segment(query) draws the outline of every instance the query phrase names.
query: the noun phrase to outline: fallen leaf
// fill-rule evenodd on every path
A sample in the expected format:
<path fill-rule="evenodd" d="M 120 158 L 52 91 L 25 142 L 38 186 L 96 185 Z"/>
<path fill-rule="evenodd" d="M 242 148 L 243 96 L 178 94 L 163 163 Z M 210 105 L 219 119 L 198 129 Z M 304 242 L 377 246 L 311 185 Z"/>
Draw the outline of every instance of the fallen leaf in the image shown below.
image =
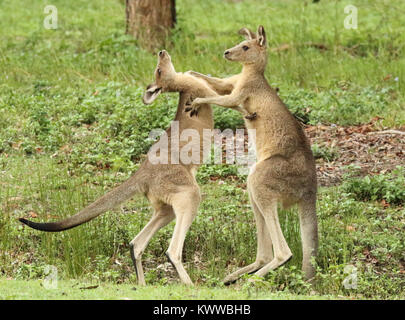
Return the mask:
<path fill-rule="evenodd" d="M 39 216 L 33 211 L 31 211 L 28 213 L 31 218 L 36 218 Z"/>
<path fill-rule="evenodd" d="M 346 225 L 346 230 L 352 232 L 356 230 L 355 227 L 348 225 L 347 227 Z"/>
<path fill-rule="evenodd" d="M 7 200 L 12 201 L 19 201 L 23 200 L 23 198 L 21 197 L 16 196 L 18 197 L 12 197 Z"/>

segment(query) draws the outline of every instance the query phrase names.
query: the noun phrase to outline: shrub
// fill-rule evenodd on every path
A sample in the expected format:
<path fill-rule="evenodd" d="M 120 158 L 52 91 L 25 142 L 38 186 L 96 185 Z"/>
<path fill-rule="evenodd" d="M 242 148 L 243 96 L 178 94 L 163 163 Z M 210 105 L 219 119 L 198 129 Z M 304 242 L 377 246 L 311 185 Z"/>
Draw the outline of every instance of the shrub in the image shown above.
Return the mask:
<path fill-rule="evenodd" d="M 325 146 L 321 146 L 317 144 L 313 144 L 311 147 L 315 159 L 319 159 L 319 158 L 323 159 L 327 161 L 332 161 L 338 158 L 339 154 L 337 149 L 335 148 L 330 148 Z"/>
<path fill-rule="evenodd" d="M 363 178 L 354 178 L 350 179 L 343 184 L 343 190 L 351 194 L 356 200 L 365 201 L 373 200 L 374 201 L 380 201 L 384 200 L 388 203 L 395 205 L 401 205 L 405 203 L 405 171 L 403 167 L 397 167 L 397 169 L 387 174 L 383 174 L 372 176 L 367 176 Z"/>
<path fill-rule="evenodd" d="M 244 124 L 242 115 L 239 112 L 229 109 L 219 107 L 214 109 L 214 113 L 215 127 L 221 130 L 230 129 L 234 130 L 239 128 L 243 128 Z"/>

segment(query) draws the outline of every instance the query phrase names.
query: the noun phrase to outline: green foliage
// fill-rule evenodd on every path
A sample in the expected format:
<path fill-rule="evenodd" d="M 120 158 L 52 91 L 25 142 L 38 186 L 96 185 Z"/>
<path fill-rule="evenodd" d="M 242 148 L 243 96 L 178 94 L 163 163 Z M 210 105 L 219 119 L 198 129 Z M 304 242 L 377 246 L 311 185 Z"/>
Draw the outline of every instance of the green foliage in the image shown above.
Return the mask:
<path fill-rule="evenodd" d="M 320 123 L 332 123 L 344 125 L 350 125 L 368 122 L 371 114 L 384 117 L 386 113 L 386 108 L 390 101 L 395 90 L 391 87 L 359 87 L 348 82 L 335 83 L 321 92 L 317 93 L 306 89 L 299 89 L 280 94 L 281 96 L 290 109 L 299 119 L 305 123 L 315 124 Z"/>
<path fill-rule="evenodd" d="M 23 264 L 18 267 L 18 268 L 15 273 L 15 278 L 18 279 L 35 279 L 42 278 L 46 276 L 45 271 L 45 267 L 44 265 L 30 264 Z"/>
<path fill-rule="evenodd" d="M 269 65 L 265 74 L 272 86 L 280 88 L 280 93 L 295 114 L 306 122 L 314 123 L 321 122 L 348 124 L 366 122 L 378 115 L 384 117 L 384 125 L 403 124 L 405 120 L 404 97 L 405 59 L 401 48 L 404 29 L 401 18 L 404 2 L 397 0 L 388 5 L 377 1 L 361 1 L 363 17 L 361 28 L 357 30 L 345 30 L 343 26 L 345 1 L 307 5 L 299 0 L 288 2 L 262 2 L 255 0 L 247 0 L 237 4 L 225 1 L 208 0 L 203 3 L 192 0 L 177 1 L 178 20 L 168 48 L 177 71 L 193 70 L 222 77 L 238 73 L 241 65 L 224 60 L 221 56 L 224 50 L 242 40 L 236 31 L 245 26 L 256 29 L 259 24 L 264 24 L 268 35 L 269 48 L 277 48 L 284 44 L 290 45 L 287 50 L 269 51 Z M 0 15 L 0 78 L 2 91 L 8 87 L 13 93 L 11 99 L 1 92 L 0 109 L 6 108 L 13 116 L 1 119 L 13 123 L 15 131 L 27 120 L 27 111 L 42 115 L 39 119 L 33 115 L 35 131 L 52 131 L 51 147 L 55 148 L 66 133 L 53 122 L 53 108 L 59 109 L 62 103 L 67 108 L 89 97 L 97 88 L 113 82 L 132 87 L 143 87 L 151 81 L 157 58 L 139 47 L 136 40 L 125 34 L 125 19 L 121 18 L 125 8 L 124 2 L 96 0 L 90 3 L 82 0 L 54 2 L 60 13 L 58 30 L 46 30 L 40 22 L 45 18 L 42 3 L 3 0 Z M 242 125 L 242 119 L 236 112 L 217 109 L 216 114 L 218 128 L 235 128 Z M 96 119 L 93 113 L 82 109 L 80 124 L 93 123 Z M 329 49 L 319 50 L 305 43 L 322 43 Z M 31 102 L 30 109 L 22 112 L 21 108 Z M 32 92 L 17 90 L 30 87 Z M 269 23 L 268 16 L 277 17 Z M 82 14 L 77 15 L 78 6 Z"/>
<path fill-rule="evenodd" d="M 238 171 L 238 167 L 236 165 L 214 164 L 203 164 L 199 169 L 197 173 L 197 181 L 200 183 L 205 183 L 211 178 L 219 178 L 219 177 L 223 178 L 232 177 L 239 178 L 241 177 Z"/>
<path fill-rule="evenodd" d="M 2 205 L 0 217 L 0 274 L 21 279 L 44 279 L 44 266 L 48 264 L 57 266 L 59 277 L 89 280 L 93 282 L 111 281 L 115 283 L 134 283 L 136 278 L 129 252 L 128 244 L 150 219 L 150 208 L 147 201 L 138 197 L 113 212 L 107 213 L 77 228 L 61 233 L 42 233 L 22 226 L 15 218 L 28 215 L 30 211 L 38 214 L 37 221 L 56 220 L 74 213 L 127 178 L 127 174 L 104 171 L 103 175 L 69 175 L 69 171 L 57 163 L 58 159 L 40 158 L 29 158 L 23 161 L 15 156 L 13 161 L 7 161 L 1 174 L 0 195 Z M 283 267 L 273 271 L 263 279 L 255 279 L 251 287 L 248 279 L 242 279 L 240 283 L 251 299 L 263 292 L 281 292 L 297 294 L 310 294 L 314 289 L 317 294 L 338 295 L 373 298 L 377 297 L 384 298 L 399 297 L 398 289 L 401 283 L 401 263 L 405 251 L 402 228 L 405 211 L 400 207 L 383 207 L 377 203 L 357 201 L 341 187 L 321 189 L 318 204 L 319 236 L 319 255 L 315 262 L 318 270 L 313 288 L 302 279 L 301 264 L 302 257 L 298 215 L 296 209 L 281 210 L 279 216 L 284 235 L 293 253 L 293 258 Z M 242 176 L 236 179 L 223 177 L 211 180 L 209 176 L 218 177 L 218 171 L 214 169 L 201 185 L 203 199 L 197 215 L 187 236 L 184 251 L 184 264 L 191 277 L 202 285 L 220 287 L 220 281 L 229 273 L 252 262 L 255 258 L 256 244 L 255 223 Z M 152 238 L 143 256 L 147 281 L 156 285 L 165 285 L 177 280 L 166 271 L 156 270 L 157 266 L 167 262 L 165 254 L 173 232 L 174 222 Z M 343 270 L 349 263 L 358 267 L 358 289 L 346 290 L 341 283 L 347 276 Z"/>
<path fill-rule="evenodd" d="M 91 275 L 94 280 L 101 281 L 107 281 L 117 283 L 119 283 L 120 272 L 117 270 L 116 266 L 112 265 L 110 260 L 112 259 L 107 256 L 101 255 L 99 255 L 95 257 L 94 261 L 90 262 L 95 266 L 94 270 L 91 271 Z"/>
<path fill-rule="evenodd" d="M 321 146 L 317 144 L 312 144 L 311 147 L 315 159 L 319 159 L 320 158 L 325 160 L 326 161 L 332 161 L 338 158 L 339 154 L 337 149 L 335 148 L 330 148 L 325 146 Z"/>
<path fill-rule="evenodd" d="M 45 290 L 42 282 L 37 280 L 8 280 L 0 278 L 0 300 L 7 300 L 82 300 L 161 300 L 177 300 L 181 299 L 194 300 L 229 300 L 252 299 L 290 299 L 298 299 L 303 300 L 337 298 L 332 296 L 306 295 L 298 295 L 286 292 L 282 292 L 270 293 L 269 290 L 248 290 L 232 287 L 210 287 L 198 285 L 194 287 L 190 287 L 178 284 L 143 286 L 135 286 L 129 283 L 119 285 L 109 282 L 89 282 L 78 280 L 62 280 L 58 281 L 58 290 Z M 82 290 L 85 288 L 91 288 L 91 290 Z M 145 273 L 145 278 L 149 275 Z"/>
<path fill-rule="evenodd" d="M 236 111 L 229 109 L 217 107 L 214 111 L 215 127 L 221 130 L 230 129 L 234 130 L 239 128 L 243 128 L 244 126 L 243 119 L 240 113 Z"/>
<path fill-rule="evenodd" d="M 397 167 L 392 173 L 369 176 L 362 178 L 353 178 L 347 181 L 343 185 L 343 190 L 351 194 L 356 200 L 363 201 L 378 201 L 385 200 L 387 203 L 395 205 L 403 205 L 405 202 L 405 169 L 402 167 Z"/>
<path fill-rule="evenodd" d="M 253 292 L 258 289 L 265 290 L 269 292 L 293 292 L 297 294 L 301 294 L 306 295 L 310 294 L 311 290 L 311 286 L 305 279 L 303 272 L 300 270 L 298 270 L 296 266 L 282 266 L 276 270 L 278 271 L 271 271 L 265 278 L 259 277 L 255 275 L 246 275 L 242 278 L 247 282 L 244 285 L 245 289 L 247 289 L 250 294 L 254 294 Z"/>
<path fill-rule="evenodd" d="M 161 97 L 158 103 L 148 106 L 143 105 L 141 101 L 143 90 L 115 82 L 108 82 L 94 87 L 90 90 L 86 89 L 68 90 L 61 94 L 57 85 L 50 85 L 45 92 L 37 93 L 27 92 L 20 90 L 18 95 L 10 88 L 0 88 L 4 101 L 3 108 L 15 103 L 17 109 L 11 112 L 11 120 L 7 124 L 0 128 L 0 135 L 3 141 L 3 152 L 15 152 L 22 151 L 28 155 L 45 152 L 51 153 L 61 161 L 69 163 L 71 170 L 81 167 L 91 171 L 101 168 L 110 168 L 127 171 L 134 168 L 133 161 L 139 160 L 140 156 L 146 153 L 152 143 L 148 138 L 150 130 L 168 127 L 174 116 L 177 106 L 177 95 L 173 95 Z M 0 118 L 10 117 L 7 113 L 1 113 Z M 19 120 L 18 115 L 24 117 Z"/>
<path fill-rule="evenodd" d="M 45 264 L 57 265 L 60 277 L 131 284 L 136 280 L 127 245 L 149 220 L 150 210 L 146 200 L 138 198 L 80 227 L 58 234 L 40 233 L 22 226 L 16 218 L 26 216 L 41 221 L 56 220 L 73 214 L 126 179 L 136 168 L 151 144 L 148 135 L 152 129 L 168 127 L 176 111 L 177 94 L 160 96 L 151 106 L 143 106 L 141 99 L 145 86 L 152 81 L 157 56 L 139 48 L 136 40 L 125 34 L 124 1 L 54 0 L 59 12 L 58 30 L 43 29 L 43 5 L 42 1 L 2 0 L 0 15 L 0 275 L 27 280 L 43 278 Z M 383 116 L 383 126 L 402 126 L 405 122 L 404 102 L 405 57 L 402 48 L 404 28 L 401 15 L 405 7 L 403 1 L 359 1 L 363 18 L 358 30 L 343 29 L 344 9 L 349 1 L 324 1 L 314 4 L 298 1 L 269 1 L 247 0 L 242 2 L 181 0 L 176 2 L 179 20 L 167 47 L 177 71 L 194 70 L 222 78 L 240 72 L 240 65 L 222 59 L 223 51 L 242 40 L 236 31 L 244 26 L 254 29 L 261 23 L 266 27 L 270 49 L 288 43 L 287 50 L 269 50 L 269 64 L 265 74 L 272 86 L 280 88 L 280 95 L 293 113 L 305 123 L 332 123 L 347 125 L 367 122 L 376 116 Z M 260 292 L 278 292 L 306 294 L 340 295 L 358 298 L 403 298 L 403 270 L 404 170 L 398 169 L 391 174 L 349 179 L 340 187 L 321 190 L 318 203 L 320 246 L 316 264 L 318 272 L 312 289 L 302 278 L 300 233 L 297 210 L 280 211 L 280 222 L 294 256 L 287 265 L 272 272 L 263 279 L 254 279 L 237 296 L 261 297 Z M 246 180 L 233 165 L 203 165 L 197 175 L 204 201 L 185 241 L 184 260 L 191 277 L 203 285 L 218 286 L 225 275 L 252 262 L 255 257 L 256 243 L 255 224 L 245 187 Z M 167 273 L 155 271 L 156 266 L 167 261 L 164 255 L 173 232 L 173 222 L 153 238 L 144 254 L 145 275 L 149 283 L 165 285 L 171 281 Z M 243 117 L 234 111 L 215 106 L 215 127 L 222 129 L 243 127 Z M 348 290 L 342 286 L 347 264 L 358 266 L 358 290 Z M 314 144 L 315 155 L 329 162 L 338 156 L 336 150 Z M 328 50 L 319 50 L 305 43 L 323 43 Z M 374 200 L 384 200 L 393 206 L 382 206 Z M 186 293 L 179 291 L 175 297 L 183 297 Z"/>

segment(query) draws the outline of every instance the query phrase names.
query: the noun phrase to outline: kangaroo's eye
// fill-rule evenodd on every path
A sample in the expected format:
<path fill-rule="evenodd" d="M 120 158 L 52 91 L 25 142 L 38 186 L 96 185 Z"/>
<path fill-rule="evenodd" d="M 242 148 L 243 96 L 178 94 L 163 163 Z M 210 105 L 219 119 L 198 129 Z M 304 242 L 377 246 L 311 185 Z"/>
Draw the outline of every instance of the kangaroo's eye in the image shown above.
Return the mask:
<path fill-rule="evenodd" d="M 249 47 L 245 45 L 245 46 L 242 47 L 244 51 L 246 51 L 250 48 Z"/>
<path fill-rule="evenodd" d="M 161 75 L 161 71 L 158 67 L 157 71 L 159 76 Z"/>

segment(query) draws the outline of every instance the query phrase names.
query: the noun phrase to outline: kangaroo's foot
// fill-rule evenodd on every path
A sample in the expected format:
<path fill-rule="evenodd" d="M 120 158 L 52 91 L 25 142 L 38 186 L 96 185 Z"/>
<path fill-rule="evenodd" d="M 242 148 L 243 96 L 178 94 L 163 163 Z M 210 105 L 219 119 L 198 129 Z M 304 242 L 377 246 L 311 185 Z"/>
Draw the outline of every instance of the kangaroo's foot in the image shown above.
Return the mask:
<path fill-rule="evenodd" d="M 136 257 L 134 245 L 131 242 L 130 246 L 130 250 L 132 261 L 133 262 L 137 277 L 138 285 L 143 286 L 147 285 L 146 284 L 142 265 L 141 256 Z"/>
<path fill-rule="evenodd" d="M 176 270 L 181 280 L 184 284 L 192 286 L 194 285 L 191 279 L 185 270 L 181 262 L 181 260 L 176 260 L 176 261 L 171 258 L 169 252 L 166 252 L 166 255 L 169 261 L 173 266 Z"/>
<path fill-rule="evenodd" d="M 259 276 L 263 277 L 271 270 L 273 270 L 283 265 L 289 261 L 292 257 L 292 254 L 290 253 L 282 257 L 275 258 L 269 263 L 257 271 L 255 274 Z"/>
<path fill-rule="evenodd" d="M 235 282 L 244 274 L 249 274 L 253 273 L 263 267 L 266 263 L 262 261 L 255 261 L 255 262 L 232 273 L 226 277 L 223 281 L 224 285 L 229 285 Z"/>

